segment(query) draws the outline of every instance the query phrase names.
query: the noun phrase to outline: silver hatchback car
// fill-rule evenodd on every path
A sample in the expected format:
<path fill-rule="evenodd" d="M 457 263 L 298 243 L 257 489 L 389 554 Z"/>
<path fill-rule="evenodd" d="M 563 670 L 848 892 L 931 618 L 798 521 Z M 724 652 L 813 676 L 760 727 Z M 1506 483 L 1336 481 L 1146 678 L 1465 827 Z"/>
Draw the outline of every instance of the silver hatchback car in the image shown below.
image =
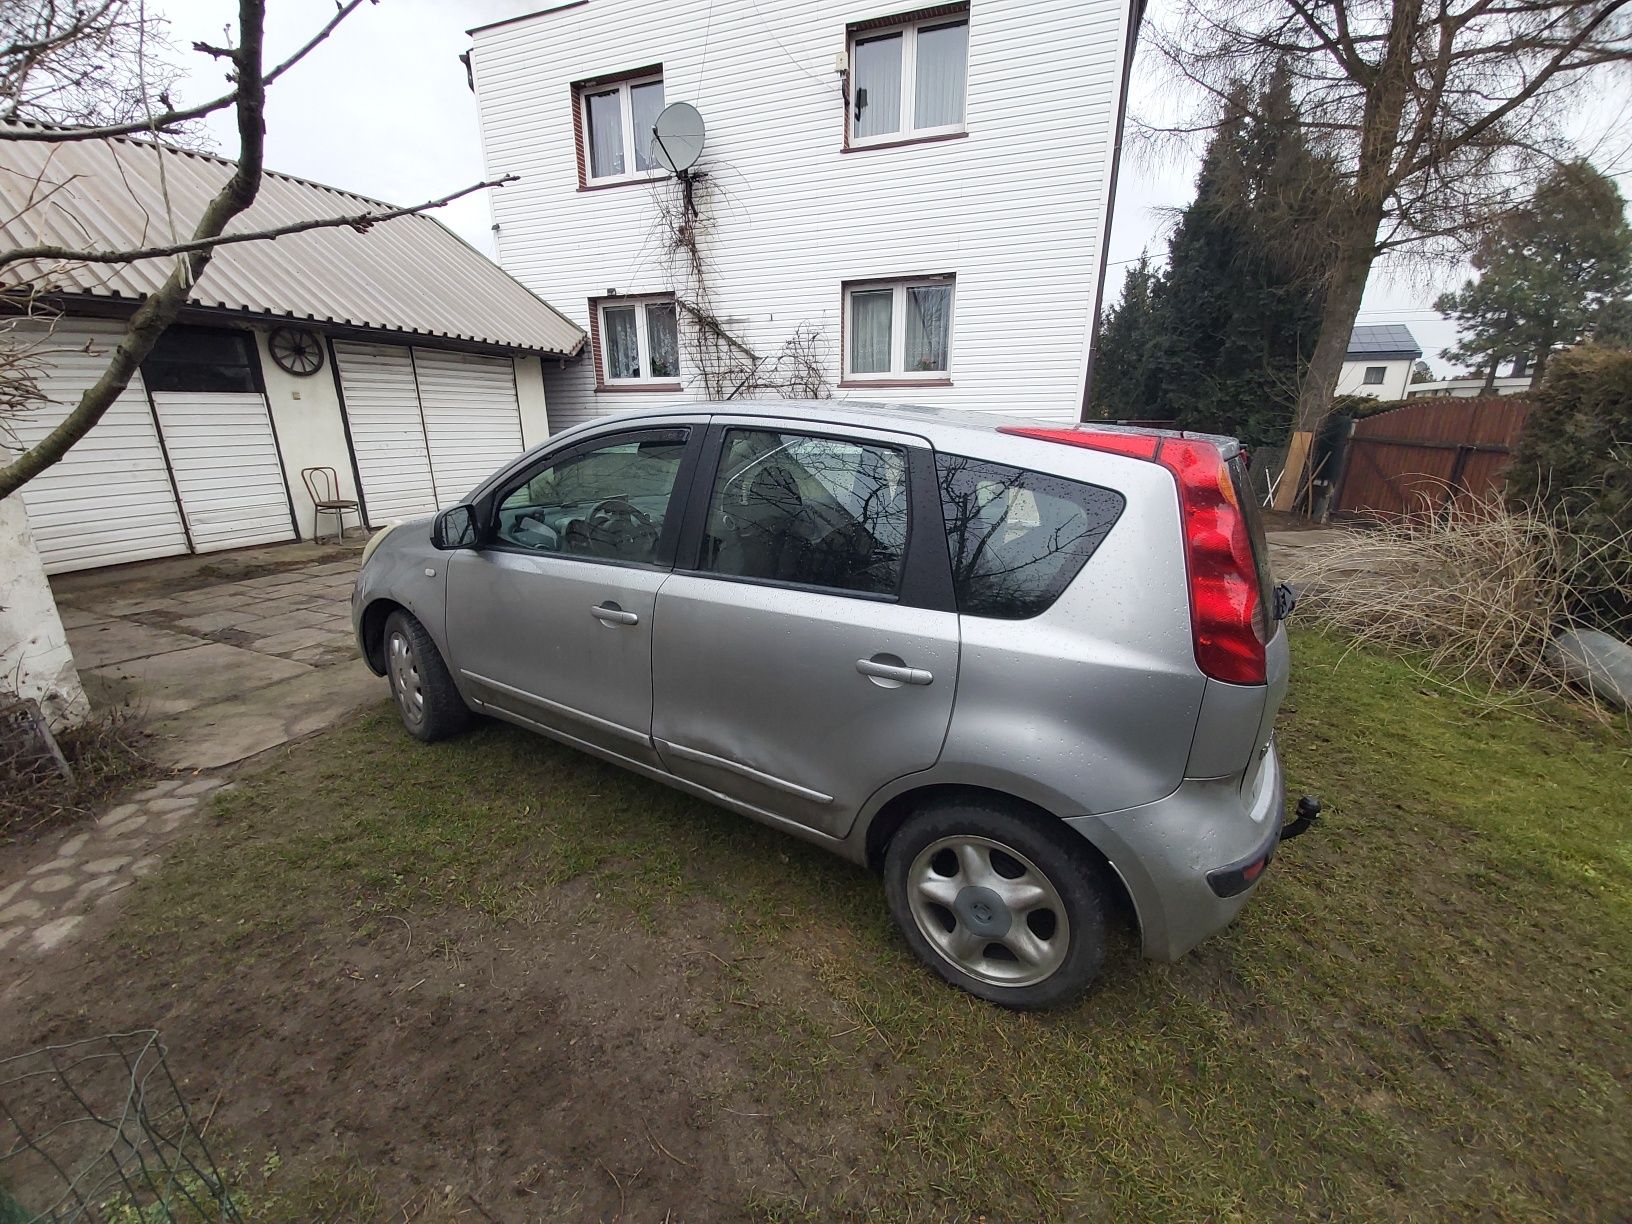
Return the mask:
<path fill-rule="evenodd" d="M 1007 1007 L 1054 1007 L 1082 994 L 1103 963 L 1107 914 L 1131 910 L 1146 956 L 1173 960 L 1230 922 L 1256 887 L 1282 836 L 1283 784 L 1272 728 L 1287 683 L 1288 652 L 1261 527 L 1233 439 L 1113 427 L 1041 428 L 988 415 L 886 405 L 775 402 L 694 404 L 597 421 L 560 434 L 502 468 L 456 507 L 372 537 L 355 587 L 353 614 L 362 657 L 389 682 L 407 731 L 428 742 L 460 731 L 477 712 L 515 723 L 816 843 L 882 872 L 890 911 L 914 953 L 949 982 Z"/>

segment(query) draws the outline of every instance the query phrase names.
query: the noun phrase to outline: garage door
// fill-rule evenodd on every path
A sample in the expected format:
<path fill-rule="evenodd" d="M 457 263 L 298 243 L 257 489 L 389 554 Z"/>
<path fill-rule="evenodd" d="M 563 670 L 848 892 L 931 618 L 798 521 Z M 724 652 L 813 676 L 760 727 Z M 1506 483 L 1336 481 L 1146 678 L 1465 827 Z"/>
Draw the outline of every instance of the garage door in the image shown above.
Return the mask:
<path fill-rule="evenodd" d="M 388 346 L 336 342 L 334 352 L 366 510 L 373 525 L 453 505 L 492 472 L 523 449 L 513 365 L 509 359 Z"/>
<path fill-rule="evenodd" d="M 376 527 L 396 519 L 432 512 L 437 506 L 412 359 L 408 348 L 336 342 L 333 347 L 363 498 L 369 519 Z"/>
<path fill-rule="evenodd" d="M 523 449 L 513 365 L 509 359 L 415 349 L 414 358 L 436 496 L 439 506 L 454 506 L 467 493 Z"/>
<path fill-rule="evenodd" d="M 188 544 L 145 391 L 139 373 L 98 423 L 60 461 L 25 486 L 21 493 L 47 573 L 56 573 L 188 553 Z M 35 444 L 57 426 L 104 370 L 120 331 L 110 325 L 78 323 L 58 326 L 48 337 L 35 328 L 28 343 L 35 343 L 39 387 L 48 400 L 16 423 L 18 438 L 25 447 Z"/>
<path fill-rule="evenodd" d="M 264 396 L 254 393 L 216 392 L 154 392 L 153 400 L 194 551 L 202 553 L 290 540 L 296 537 L 279 455 Z"/>

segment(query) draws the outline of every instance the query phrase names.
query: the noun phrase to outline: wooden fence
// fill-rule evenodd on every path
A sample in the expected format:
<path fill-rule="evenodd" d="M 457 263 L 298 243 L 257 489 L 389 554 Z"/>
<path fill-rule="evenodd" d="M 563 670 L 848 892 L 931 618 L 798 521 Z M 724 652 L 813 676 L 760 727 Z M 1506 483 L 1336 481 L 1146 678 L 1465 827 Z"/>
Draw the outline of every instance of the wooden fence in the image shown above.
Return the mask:
<path fill-rule="evenodd" d="M 1333 512 L 1395 516 L 1431 513 L 1457 496 L 1485 494 L 1498 487 L 1528 412 L 1530 401 L 1522 397 L 1434 398 L 1423 399 L 1356 422 L 1332 505 Z"/>

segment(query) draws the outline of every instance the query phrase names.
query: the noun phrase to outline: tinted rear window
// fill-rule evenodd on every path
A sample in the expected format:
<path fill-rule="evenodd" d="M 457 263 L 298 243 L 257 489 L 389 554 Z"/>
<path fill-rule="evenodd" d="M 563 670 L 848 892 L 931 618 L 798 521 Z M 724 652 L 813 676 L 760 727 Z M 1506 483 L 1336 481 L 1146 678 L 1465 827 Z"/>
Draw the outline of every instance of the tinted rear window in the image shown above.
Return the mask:
<path fill-rule="evenodd" d="M 1056 600 L 1111 530 L 1124 508 L 1125 498 L 1113 490 L 999 464 L 938 453 L 936 463 L 959 613 L 1002 619 L 1023 619 L 1040 614 Z"/>

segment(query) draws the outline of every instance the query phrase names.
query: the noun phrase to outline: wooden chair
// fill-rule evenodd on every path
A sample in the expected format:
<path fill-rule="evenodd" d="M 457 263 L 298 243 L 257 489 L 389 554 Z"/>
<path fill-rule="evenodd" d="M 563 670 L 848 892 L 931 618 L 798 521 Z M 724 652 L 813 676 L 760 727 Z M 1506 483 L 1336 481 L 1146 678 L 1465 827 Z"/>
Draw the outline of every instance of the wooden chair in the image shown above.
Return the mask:
<path fill-rule="evenodd" d="M 303 468 L 300 474 L 314 506 L 314 542 L 320 540 L 319 531 L 320 516 L 326 512 L 336 516 L 336 541 L 343 539 L 345 513 L 350 512 L 357 515 L 361 526 L 361 518 L 358 501 L 340 497 L 337 474 L 334 468 L 325 466 Z"/>

